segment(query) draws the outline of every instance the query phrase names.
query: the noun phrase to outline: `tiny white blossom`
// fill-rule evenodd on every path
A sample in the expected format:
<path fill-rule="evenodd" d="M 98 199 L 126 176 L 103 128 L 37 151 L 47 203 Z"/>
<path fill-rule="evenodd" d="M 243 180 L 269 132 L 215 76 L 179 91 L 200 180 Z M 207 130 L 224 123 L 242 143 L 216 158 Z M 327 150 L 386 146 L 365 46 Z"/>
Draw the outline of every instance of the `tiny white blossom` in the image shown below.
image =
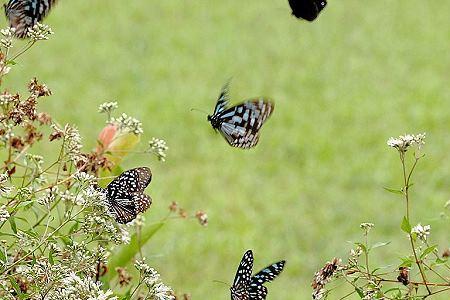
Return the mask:
<path fill-rule="evenodd" d="M 413 227 L 411 232 L 416 234 L 418 238 L 424 242 L 428 239 L 427 238 L 430 234 L 431 226 L 429 225 L 422 226 L 419 222 L 419 224 L 414 227 Z"/>
<path fill-rule="evenodd" d="M 48 40 L 50 35 L 54 34 L 51 28 L 47 25 L 39 23 L 38 23 L 28 30 L 27 35 L 30 38 L 35 41 L 44 40 Z"/>
<path fill-rule="evenodd" d="M 149 143 L 149 147 L 148 152 L 154 153 L 158 158 L 159 160 L 164 162 L 166 157 L 166 151 L 169 149 L 165 141 L 162 139 L 155 138 L 153 137 Z"/>
<path fill-rule="evenodd" d="M 116 102 L 107 102 L 100 104 L 100 105 L 98 109 L 99 113 L 105 113 L 109 114 L 114 111 L 114 110 L 118 108 L 118 103 Z"/>
<path fill-rule="evenodd" d="M 396 148 L 399 152 L 406 152 L 410 146 L 416 145 L 420 150 L 425 143 L 426 132 L 421 134 L 412 135 L 414 134 L 408 134 L 402 135 L 396 138 L 392 137 L 388 139 L 387 144 L 390 147 Z"/>
<path fill-rule="evenodd" d="M 125 131 L 130 132 L 136 135 L 142 134 L 143 133 L 142 124 L 140 121 L 132 117 L 127 116 L 124 112 L 119 118 L 111 118 L 111 122 L 116 123 L 121 131 Z"/>
<path fill-rule="evenodd" d="M 3 173 L 4 174 L 0 174 L 0 195 L 1 195 L 5 196 L 10 194 L 12 190 L 12 187 L 8 185 L 8 180 L 9 176 L 7 174 Z"/>
<path fill-rule="evenodd" d="M 10 215 L 5 205 L 2 205 L 0 208 L 0 222 L 3 222 L 7 220 L 10 216 Z"/>

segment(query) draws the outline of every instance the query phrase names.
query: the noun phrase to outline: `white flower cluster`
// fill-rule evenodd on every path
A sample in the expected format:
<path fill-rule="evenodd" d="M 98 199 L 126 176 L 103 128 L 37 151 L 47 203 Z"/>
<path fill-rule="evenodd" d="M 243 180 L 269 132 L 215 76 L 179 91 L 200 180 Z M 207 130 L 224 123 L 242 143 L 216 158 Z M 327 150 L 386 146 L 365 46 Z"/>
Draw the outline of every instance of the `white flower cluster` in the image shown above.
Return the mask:
<path fill-rule="evenodd" d="M 144 282 L 148 289 L 147 295 L 145 299 L 152 300 L 173 300 L 176 298 L 172 295 L 173 293 L 172 289 L 161 282 L 159 273 L 157 271 L 150 267 L 145 263 L 145 259 L 136 261 L 135 265 L 136 269 L 140 272 L 141 281 Z"/>
<path fill-rule="evenodd" d="M 426 132 L 421 134 L 407 134 L 396 138 L 392 137 L 388 139 L 387 144 L 389 146 L 395 148 L 399 151 L 402 152 L 406 152 L 410 146 L 416 145 L 420 150 L 425 143 Z"/>
<path fill-rule="evenodd" d="M 28 37 L 34 41 L 44 40 L 48 40 L 50 35 L 54 34 L 51 28 L 47 25 L 39 23 L 38 23 L 28 30 L 27 35 Z"/>
<path fill-rule="evenodd" d="M 52 204 L 55 201 L 59 191 L 58 187 L 54 187 L 45 191 L 43 195 L 37 199 L 37 203 L 41 205 L 45 206 L 49 208 L 51 203 Z"/>
<path fill-rule="evenodd" d="M 85 172 L 78 172 L 74 175 L 74 179 L 79 182 L 80 185 L 89 184 L 93 184 L 96 179 L 96 177 Z"/>
<path fill-rule="evenodd" d="M 12 40 L 13 40 L 16 29 L 12 27 L 8 27 L 10 28 L 2 29 L 1 28 L 0 33 L 3 37 L 0 41 L 0 45 L 6 49 L 10 49 L 12 46 Z"/>
<path fill-rule="evenodd" d="M 53 300 L 75 300 L 79 299 L 96 300 L 117 300 L 118 298 L 114 296 L 112 290 L 102 291 L 100 282 L 96 282 L 90 277 L 85 277 L 83 278 L 72 272 L 62 280 L 56 289 L 52 291 L 47 295 L 46 299 Z"/>
<path fill-rule="evenodd" d="M 5 91 L 1 94 L 0 95 L 0 105 L 5 106 L 10 105 L 8 104 L 13 104 L 17 103 L 18 99 L 17 97 Z"/>
<path fill-rule="evenodd" d="M 152 152 L 153 153 L 157 156 L 159 160 L 164 162 L 166 157 L 166 151 L 169 149 L 165 141 L 166 140 L 155 138 L 153 137 L 149 143 L 149 147 L 148 152 Z"/>
<path fill-rule="evenodd" d="M 2 205 L 0 208 L 0 222 L 3 222 L 7 220 L 10 216 L 10 215 L 7 209 L 6 210 L 6 205 Z"/>
<path fill-rule="evenodd" d="M 411 232 L 414 234 L 416 234 L 418 238 L 424 242 L 426 242 L 427 238 L 430 234 L 431 226 L 429 225 L 422 226 L 419 222 L 419 224 L 412 228 Z"/>
<path fill-rule="evenodd" d="M 132 117 L 127 116 L 124 112 L 120 117 L 116 118 L 111 118 L 110 122 L 115 123 L 116 123 L 121 131 L 131 132 L 132 133 L 136 135 L 142 134 L 143 133 L 142 124 L 140 121 Z"/>
<path fill-rule="evenodd" d="M 68 124 L 65 125 L 64 132 L 65 141 L 64 144 L 65 150 L 68 155 L 70 160 L 76 163 L 82 160 L 84 160 L 84 158 L 81 154 L 82 142 L 81 136 L 77 128 Z"/>
<path fill-rule="evenodd" d="M 118 103 L 116 102 L 106 102 L 99 105 L 98 112 L 101 113 L 107 113 L 108 115 L 118 108 Z"/>
<path fill-rule="evenodd" d="M 0 195 L 5 196 L 10 194 L 12 190 L 12 186 L 11 188 L 8 184 L 8 180 L 9 176 L 7 174 L 3 173 L 4 174 L 0 174 Z"/>

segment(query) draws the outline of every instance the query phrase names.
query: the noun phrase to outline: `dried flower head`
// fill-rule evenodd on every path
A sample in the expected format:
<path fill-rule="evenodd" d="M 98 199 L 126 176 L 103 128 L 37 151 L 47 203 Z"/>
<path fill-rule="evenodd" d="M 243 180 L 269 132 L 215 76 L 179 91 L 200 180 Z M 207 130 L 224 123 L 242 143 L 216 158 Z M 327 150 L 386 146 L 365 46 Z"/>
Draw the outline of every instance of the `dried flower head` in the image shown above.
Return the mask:
<path fill-rule="evenodd" d="M 169 207 L 169 210 L 172 212 L 176 212 L 178 208 L 178 203 L 174 201 L 172 201 Z"/>
<path fill-rule="evenodd" d="M 50 89 L 44 84 L 40 84 L 36 78 L 33 78 L 28 85 L 29 92 L 33 95 L 37 97 L 37 98 L 45 96 L 50 96 L 52 93 Z"/>
<path fill-rule="evenodd" d="M 152 153 L 153 153 L 157 156 L 158 160 L 163 161 L 164 163 L 166 156 L 166 152 L 168 149 L 166 142 L 164 140 L 156 138 L 153 137 L 149 143 L 149 147 L 147 152 Z"/>
<path fill-rule="evenodd" d="M 419 224 L 413 227 L 411 231 L 411 233 L 415 234 L 421 241 L 426 242 L 428 234 L 429 236 L 430 234 L 431 226 L 429 225 L 422 226 L 419 222 Z"/>
<path fill-rule="evenodd" d="M 325 293 L 324 288 L 327 283 L 336 275 L 336 271 L 341 267 L 341 259 L 334 258 L 331 262 L 327 262 L 323 268 L 316 272 L 313 278 L 311 285 L 313 289 L 313 299 L 321 299 Z"/>
<path fill-rule="evenodd" d="M 425 143 L 426 132 L 421 134 L 415 134 L 417 135 L 410 134 L 406 134 L 402 136 L 397 137 L 397 138 L 392 137 L 388 139 L 387 144 L 389 146 L 395 148 L 400 152 L 406 152 L 410 146 L 416 145 L 420 150 Z"/>
<path fill-rule="evenodd" d="M 208 224 L 208 217 L 206 213 L 202 211 L 197 211 L 195 215 L 195 216 L 198 220 L 200 224 L 200 225 L 205 226 L 209 225 Z"/>
<path fill-rule="evenodd" d="M 49 39 L 50 35 L 54 34 L 51 28 L 47 25 L 39 23 L 36 23 L 33 27 L 28 30 L 27 35 L 30 38 L 34 41 L 47 40 Z"/>
<path fill-rule="evenodd" d="M 132 279 L 132 276 L 127 272 L 125 268 L 119 267 L 118 267 L 115 269 L 118 274 L 119 282 L 119 284 L 123 287 L 128 285 Z"/>
<path fill-rule="evenodd" d="M 447 250 L 446 248 L 442 254 L 442 257 L 445 258 L 446 258 L 450 257 L 450 248 L 447 248 Z"/>
<path fill-rule="evenodd" d="M 409 270 L 411 270 L 407 267 L 400 267 L 399 270 L 399 277 L 398 275 L 397 280 L 403 284 L 405 286 L 409 284 Z"/>

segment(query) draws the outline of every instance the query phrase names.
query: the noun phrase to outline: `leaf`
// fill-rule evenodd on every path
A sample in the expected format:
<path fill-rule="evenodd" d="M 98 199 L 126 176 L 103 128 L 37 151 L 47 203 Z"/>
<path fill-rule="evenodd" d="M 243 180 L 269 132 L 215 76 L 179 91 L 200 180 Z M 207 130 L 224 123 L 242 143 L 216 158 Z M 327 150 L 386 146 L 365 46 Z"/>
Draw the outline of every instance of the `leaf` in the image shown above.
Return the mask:
<path fill-rule="evenodd" d="M 139 248 L 138 241 L 135 233 L 131 238 L 131 240 L 129 244 L 121 246 L 116 253 L 113 254 L 108 264 L 109 271 L 106 279 L 109 282 L 116 276 L 115 267 L 125 266 L 129 263 L 138 252 Z M 143 246 L 162 228 L 165 223 L 166 222 L 162 221 L 157 223 L 144 227 L 141 232 L 141 246 Z"/>
<path fill-rule="evenodd" d="M 402 190 L 385 187 L 382 187 L 387 191 L 395 194 L 399 194 L 402 195 L 404 194 Z"/>
<path fill-rule="evenodd" d="M 357 292 L 361 299 L 363 299 L 365 297 L 364 294 L 363 290 L 361 288 L 357 287 L 355 287 L 355 291 Z"/>
<path fill-rule="evenodd" d="M 53 265 L 54 265 L 53 252 L 54 251 L 49 251 L 48 257 L 49 259 L 50 264 Z"/>
<path fill-rule="evenodd" d="M 405 215 L 404 217 L 401 224 L 401 229 L 405 232 L 409 234 L 411 233 L 411 229 L 412 229 L 408 219 L 407 219 Z"/>
<path fill-rule="evenodd" d="M 404 257 L 406 258 L 401 258 L 402 262 L 399 266 L 400 267 L 411 267 L 414 262 L 411 257 Z"/>
<path fill-rule="evenodd" d="M 22 291 L 21 291 L 20 287 L 16 281 L 14 277 L 9 275 L 8 277 L 11 284 L 16 293 L 20 296 L 19 297 L 22 295 Z"/>
<path fill-rule="evenodd" d="M 12 215 L 9 219 L 8 217 L 8 220 L 11 226 L 12 231 L 16 234 L 17 234 L 17 228 L 14 217 Z"/>
<path fill-rule="evenodd" d="M 420 256 L 421 259 L 425 258 L 428 255 L 433 252 L 434 252 L 434 251 L 437 247 L 437 245 L 433 245 L 429 247 L 424 250 Z"/>
<path fill-rule="evenodd" d="M 391 243 L 392 242 L 378 242 L 376 243 L 370 247 L 371 250 L 374 249 L 382 247 L 387 245 Z"/>
<path fill-rule="evenodd" d="M 0 249 L 0 260 L 5 263 L 6 263 L 7 259 L 6 257 L 3 249 Z"/>
<path fill-rule="evenodd" d="M 447 263 L 447 260 L 441 259 L 442 258 L 437 258 L 435 262 L 436 265 L 439 265 Z"/>

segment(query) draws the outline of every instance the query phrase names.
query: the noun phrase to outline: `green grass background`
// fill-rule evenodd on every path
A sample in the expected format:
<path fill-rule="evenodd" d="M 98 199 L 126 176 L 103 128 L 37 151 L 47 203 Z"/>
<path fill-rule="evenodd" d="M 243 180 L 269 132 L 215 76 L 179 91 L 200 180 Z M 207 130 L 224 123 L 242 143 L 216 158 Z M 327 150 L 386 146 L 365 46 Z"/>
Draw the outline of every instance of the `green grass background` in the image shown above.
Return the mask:
<path fill-rule="evenodd" d="M 96 111 L 99 104 L 108 100 L 118 101 L 121 111 L 142 120 L 145 130 L 144 141 L 154 136 L 166 139 L 170 148 L 166 164 L 144 156 L 131 156 L 124 164 L 125 168 L 146 164 L 152 168 L 155 177 L 148 190 L 154 200 L 152 208 L 145 214 L 148 223 L 157 222 L 167 211 L 167 207 L 173 199 L 192 212 L 201 208 L 209 214 L 210 225 L 203 229 L 194 221 L 175 220 L 167 225 L 144 249 L 150 263 L 161 272 L 163 280 L 180 292 L 190 292 L 194 299 L 229 299 L 228 288 L 212 280 L 231 282 L 240 259 L 246 249 L 254 249 L 256 269 L 280 259 L 287 259 L 287 267 L 282 276 L 269 286 L 269 299 L 308 299 L 311 291 L 309 284 L 314 271 L 334 256 L 344 257 L 351 246 L 347 241 L 360 239 L 359 223 L 367 221 L 374 222 L 373 241 L 393 241 L 390 246 L 380 249 L 377 259 L 384 264 L 397 264 L 399 256 L 407 251 L 408 242 L 399 228 L 404 209 L 401 198 L 383 191 L 383 186 L 400 187 L 400 167 L 397 154 L 386 146 L 386 138 L 408 132 L 427 132 L 426 158 L 419 167 L 413 190 L 413 223 L 421 222 L 432 225 L 434 240 L 448 247 L 448 223 L 438 220 L 445 201 L 449 199 L 450 113 L 450 34 L 450 1 L 390 1 L 332 0 L 314 23 L 301 22 L 291 16 L 287 1 L 262 0 L 258 1 L 112 0 L 66 1 L 62 0 L 46 21 L 55 31 L 55 36 L 28 52 L 7 78 L 6 85 L 25 91 L 24 82 L 35 75 L 52 88 L 53 96 L 42 101 L 42 109 L 49 111 L 58 121 L 77 124 L 89 150 L 105 120 Z M 204 115 L 188 111 L 192 107 L 211 111 L 223 83 L 232 76 L 231 96 L 234 103 L 253 96 L 268 95 L 276 102 L 275 113 L 264 127 L 259 147 L 250 151 L 232 149 L 210 127 Z"/>

